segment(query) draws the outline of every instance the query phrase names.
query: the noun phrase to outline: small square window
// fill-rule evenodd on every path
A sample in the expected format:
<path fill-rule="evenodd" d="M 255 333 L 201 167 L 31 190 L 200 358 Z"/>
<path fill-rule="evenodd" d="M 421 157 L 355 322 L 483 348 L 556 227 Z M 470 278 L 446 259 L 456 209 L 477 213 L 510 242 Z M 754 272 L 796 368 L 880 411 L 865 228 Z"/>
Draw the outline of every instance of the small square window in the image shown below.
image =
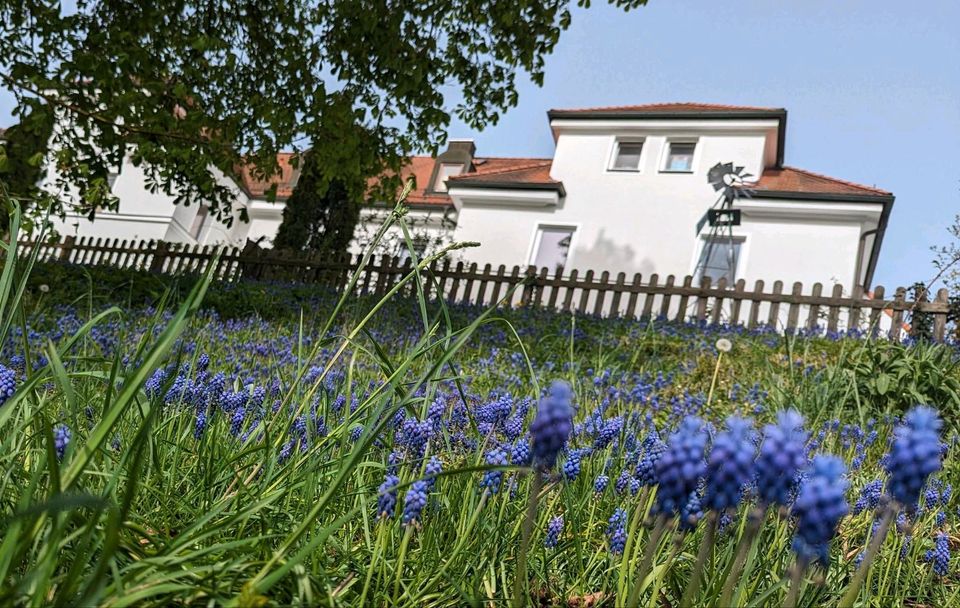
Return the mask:
<path fill-rule="evenodd" d="M 446 182 L 447 178 L 458 175 L 463 171 L 464 165 L 459 163 L 442 163 L 437 173 L 436 180 L 433 186 L 433 190 L 437 192 L 447 192 L 447 187 Z"/>
<path fill-rule="evenodd" d="M 618 142 L 615 157 L 611 169 L 617 171 L 639 171 L 643 142 Z"/>
<path fill-rule="evenodd" d="M 696 142 L 670 142 L 665 165 L 663 170 L 667 172 L 691 172 L 693 169 L 693 159 L 696 146 Z"/>
<path fill-rule="evenodd" d="M 575 229 L 571 227 L 553 227 L 543 226 L 538 229 L 536 242 L 537 246 L 534 255 L 533 264 L 539 268 L 546 266 L 554 273 L 566 266 Z"/>

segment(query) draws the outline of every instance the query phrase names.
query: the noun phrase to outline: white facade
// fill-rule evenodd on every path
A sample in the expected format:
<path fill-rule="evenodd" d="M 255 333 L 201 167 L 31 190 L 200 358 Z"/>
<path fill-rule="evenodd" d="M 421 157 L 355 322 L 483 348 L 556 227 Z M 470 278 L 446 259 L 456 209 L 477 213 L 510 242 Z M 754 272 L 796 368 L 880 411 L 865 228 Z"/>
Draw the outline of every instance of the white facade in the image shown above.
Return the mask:
<path fill-rule="evenodd" d="M 75 211 L 71 205 L 72 196 L 71 192 L 57 191 L 57 195 L 64 201 L 65 216 L 51 218 L 53 227 L 60 235 L 134 241 L 161 240 L 171 242 L 207 245 L 219 244 L 242 245 L 251 226 L 239 220 L 240 209 L 250 205 L 250 199 L 233 181 L 221 174 L 218 178 L 235 192 L 234 221 L 231 227 L 218 221 L 199 203 L 188 206 L 174 204 L 174 197 L 161 192 L 149 192 L 143 170 L 127 161 L 114 178 L 111 188 L 113 193 L 119 200 L 117 211 L 98 211 L 92 221 L 86 215 Z M 50 191 L 58 180 L 49 167 L 44 185 Z"/>
<path fill-rule="evenodd" d="M 439 157 L 412 157 L 407 172 L 416 182 L 406 219 L 419 254 L 432 252 L 452 241 L 476 241 L 480 247 L 458 250 L 458 258 L 480 264 L 563 266 L 564 272 L 592 270 L 619 273 L 677 277 L 724 274 L 733 280 L 783 282 L 803 282 L 805 292 L 818 281 L 828 294 L 832 285 L 869 287 L 893 198 L 890 193 L 787 167 L 782 162 L 787 119 L 785 110 L 689 104 L 551 111 L 550 124 L 555 140 L 555 153 L 549 159 L 477 158 L 472 141 L 456 140 Z M 235 191 L 235 210 L 247 209 L 249 224 L 236 219 L 230 228 L 205 215 L 199 205 L 177 206 L 168 195 L 148 192 L 142 170 L 126 162 L 111 188 L 120 201 L 118 212 L 99 212 L 93 222 L 72 212 L 56 226 L 62 235 L 242 246 L 249 240 L 270 247 L 282 220 L 284 199 L 270 203 L 262 193 L 269 185 L 253 182 L 244 174 L 239 184 L 224 175 L 220 179 Z M 729 162 L 741 167 L 755 178 L 752 198 L 735 200 L 741 221 L 723 241 L 736 262 L 724 272 L 715 248 L 704 247 L 711 230 L 704 217 L 719 197 L 706 178 L 711 166 Z M 367 206 L 350 252 L 359 253 L 370 241 L 390 209 L 383 206 Z M 404 239 L 396 226 L 387 235 L 376 253 L 405 257 Z M 278 191 L 291 192 L 297 177 L 288 160 Z"/>
<path fill-rule="evenodd" d="M 696 274 L 710 226 L 697 227 L 718 196 L 707 180 L 707 171 L 719 162 L 734 162 L 760 181 L 752 199 L 735 201 L 743 221 L 731 230 L 738 250 L 733 280 L 775 282 L 803 282 L 807 293 L 813 283 L 840 284 L 846 289 L 870 280 L 876 257 L 873 247 L 877 228 L 882 229 L 893 198 L 886 193 L 797 170 L 781 168 L 783 119 L 763 112 L 727 115 L 661 119 L 644 110 L 609 110 L 578 118 L 576 112 L 557 112 L 550 121 L 557 145 L 547 180 L 520 179 L 512 186 L 508 174 L 491 186 L 472 175 L 451 179 L 448 192 L 459 212 L 455 239 L 482 242 L 480 247 L 463 252 L 468 261 L 514 266 L 552 259 L 540 244 L 553 245 L 552 231 L 567 229 L 570 238 L 563 271 L 590 269 L 633 274 L 683 277 Z M 668 158 L 671 143 L 693 144 L 679 147 L 693 154 L 688 170 L 670 172 Z M 797 183 L 795 190 L 822 190 L 813 192 L 775 190 L 784 180 L 767 176 L 786 173 Z M 628 162 L 635 170 L 617 168 L 618 148 L 630 143 Z M 638 162 L 634 163 L 637 144 L 641 144 Z"/>

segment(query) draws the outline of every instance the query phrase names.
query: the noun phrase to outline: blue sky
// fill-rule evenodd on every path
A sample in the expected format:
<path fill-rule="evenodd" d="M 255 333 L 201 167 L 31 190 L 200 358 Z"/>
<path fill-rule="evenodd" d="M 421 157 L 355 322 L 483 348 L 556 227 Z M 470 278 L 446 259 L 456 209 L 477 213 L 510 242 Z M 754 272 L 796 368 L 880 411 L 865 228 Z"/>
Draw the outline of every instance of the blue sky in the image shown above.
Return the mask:
<path fill-rule="evenodd" d="M 889 287 L 932 278 L 930 245 L 947 243 L 946 227 L 960 210 L 960 15 L 960 2 L 941 0 L 913 4 L 886 0 L 727 0 L 720 2 L 651 0 L 651 5 L 626 13 L 596 1 L 589 10 L 575 10 L 573 23 L 548 61 L 543 89 L 529 83 L 521 88 L 519 104 L 496 125 L 479 134 L 455 124 L 450 136 L 476 138 L 479 154 L 551 156 L 553 145 L 545 113 L 548 108 L 686 101 L 785 107 L 788 113 L 786 164 L 893 191 L 896 199 L 874 282 Z"/>
<path fill-rule="evenodd" d="M 551 156 L 554 147 L 545 116 L 548 108 L 686 101 L 783 107 L 789 111 L 786 164 L 890 190 L 897 196 L 874 282 L 889 287 L 932 278 L 930 246 L 947 242 L 946 227 L 960 208 L 960 21 L 960 1 L 934 0 L 914 4 L 890 0 L 726 0 L 720 3 L 694 0 L 651 0 L 650 5 L 627 13 L 598 1 L 589 9 L 574 9 L 573 23 L 547 62 L 544 87 L 522 84 L 519 105 L 507 113 L 497 125 L 477 134 L 456 123 L 450 130 L 451 137 L 474 137 L 481 155 Z M 10 97 L 0 94 L 0 124 L 9 124 Z"/>

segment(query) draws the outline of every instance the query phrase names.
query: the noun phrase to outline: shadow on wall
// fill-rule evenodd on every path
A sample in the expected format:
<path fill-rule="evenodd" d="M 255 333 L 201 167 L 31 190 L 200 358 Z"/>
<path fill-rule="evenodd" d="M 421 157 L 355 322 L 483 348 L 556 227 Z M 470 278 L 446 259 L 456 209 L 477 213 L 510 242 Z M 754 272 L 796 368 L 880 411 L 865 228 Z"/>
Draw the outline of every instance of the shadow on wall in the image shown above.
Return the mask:
<path fill-rule="evenodd" d="M 614 275 L 618 272 L 625 272 L 628 276 L 638 272 L 648 276 L 656 270 L 653 263 L 649 258 L 639 259 L 636 251 L 630 244 L 619 244 L 605 236 L 605 231 L 601 229 L 593 243 L 589 246 L 579 243 L 575 253 L 574 266 L 580 272 L 590 270 L 601 271 L 605 270 L 609 271 Z"/>

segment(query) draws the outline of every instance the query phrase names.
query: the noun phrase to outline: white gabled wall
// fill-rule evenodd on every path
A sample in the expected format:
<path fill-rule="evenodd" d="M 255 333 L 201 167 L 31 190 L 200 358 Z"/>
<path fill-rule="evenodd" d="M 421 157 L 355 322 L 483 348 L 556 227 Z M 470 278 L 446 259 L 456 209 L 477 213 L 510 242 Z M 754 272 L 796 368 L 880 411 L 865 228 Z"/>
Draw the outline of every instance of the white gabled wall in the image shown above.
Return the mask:
<path fill-rule="evenodd" d="M 234 220 L 232 226 L 226 226 L 209 213 L 196 239 L 190 232 L 200 207 L 198 202 L 188 206 L 174 204 L 175 198 L 161 191 L 153 192 L 149 190 L 143 169 L 126 160 L 113 183 L 112 192 L 118 199 L 117 211 L 98 211 L 93 221 L 74 211 L 72 204 L 76 199 L 76 194 L 70 191 L 53 191 L 57 176 L 52 164 L 48 164 L 43 186 L 64 200 L 65 216 L 51 218 L 54 227 L 61 235 L 134 241 L 145 240 L 161 240 L 191 244 L 242 244 L 248 227 L 239 220 L 240 210 L 251 203 L 246 194 L 229 178 L 215 169 L 218 180 L 234 192 Z"/>
<path fill-rule="evenodd" d="M 619 122 L 555 121 L 553 125 L 558 140 L 550 176 L 562 182 L 567 195 L 556 204 L 535 206 L 514 201 L 505 191 L 499 204 L 492 201 L 498 191 L 451 187 L 450 193 L 460 210 L 455 239 L 480 241 L 482 246 L 462 252 L 469 261 L 509 266 L 530 264 L 537 225 L 576 227 L 567 269 L 633 273 L 683 276 L 694 272 L 706 228 L 698 235 L 697 224 L 719 196 L 707 182 L 707 170 L 720 161 L 741 165 L 756 178 L 775 157 L 776 126 L 769 121 L 623 121 Z M 743 223 L 734 233 L 745 238 L 737 276 L 748 281 L 803 281 L 806 290 L 814 282 L 852 286 L 861 232 L 876 227 L 881 206 L 873 204 L 850 205 L 804 201 L 748 201 L 755 209 L 744 212 Z M 662 172 L 668 143 L 673 140 L 697 142 L 692 173 Z M 617 140 L 644 141 L 639 173 L 610 171 Z"/>

